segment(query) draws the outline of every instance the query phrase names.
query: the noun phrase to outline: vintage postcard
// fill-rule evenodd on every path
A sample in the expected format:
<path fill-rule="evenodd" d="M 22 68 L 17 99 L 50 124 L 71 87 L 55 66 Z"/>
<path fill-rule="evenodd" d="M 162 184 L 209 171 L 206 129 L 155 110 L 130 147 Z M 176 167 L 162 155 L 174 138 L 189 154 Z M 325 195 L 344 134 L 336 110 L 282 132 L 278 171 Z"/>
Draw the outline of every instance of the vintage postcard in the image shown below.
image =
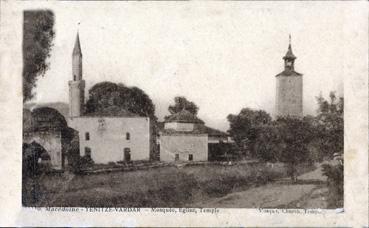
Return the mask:
<path fill-rule="evenodd" d="M 243 226 L 326 227 L 345 226 L 368 227 L 368 2 L 259 1 L 1 1 L 1 75 L 0 80 L 2 117 L 0 122 L 3 189 L 1 191 L 0 224 L 15 226 L 195 226 L 217 227 Z"/>

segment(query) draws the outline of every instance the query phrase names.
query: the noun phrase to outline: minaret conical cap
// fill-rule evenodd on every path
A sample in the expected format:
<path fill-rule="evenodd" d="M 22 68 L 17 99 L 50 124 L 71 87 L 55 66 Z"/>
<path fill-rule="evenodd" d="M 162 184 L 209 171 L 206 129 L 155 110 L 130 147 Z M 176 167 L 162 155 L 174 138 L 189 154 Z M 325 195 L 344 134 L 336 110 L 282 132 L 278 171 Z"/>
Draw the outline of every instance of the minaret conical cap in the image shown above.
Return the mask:
<path fill-rule="evenodd" d="M 77 34 L 74 47 L 73 51 L 73 55 L 78 55 L 82 56 L 81 48 L 80 43 L 79 37 L 79 33 L 77 31 Z"/>

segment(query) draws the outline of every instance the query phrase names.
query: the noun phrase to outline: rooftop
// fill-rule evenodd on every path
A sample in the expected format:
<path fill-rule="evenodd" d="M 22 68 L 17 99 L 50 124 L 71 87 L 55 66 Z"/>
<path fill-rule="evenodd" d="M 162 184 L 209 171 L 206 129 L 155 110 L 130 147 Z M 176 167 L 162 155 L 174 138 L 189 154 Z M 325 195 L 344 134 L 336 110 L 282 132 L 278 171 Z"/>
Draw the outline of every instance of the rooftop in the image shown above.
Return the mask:
<path fill-rule="evenodd" d="M 190 112 L 184 109 L 181 111 L 171 115 L 164 121 L 167 122 L 172 122 L 185 123 L 189 123 L 204 124 L 204 121 L 203 121 Z"/>
<path fill-rule="evenodd" d="M 302 74 L 295 71 L 296 70 L 290 70 L 286 69 L 280 73 L 276 75 L 276 77 L 281 76 L 302 76 Z"/>
<path fill-rule="evenodd" d="M 67 123 L 64 117 L 56 110 L 52 108 L 46 107 L 41 107 L 35 109 L 31 111 L 27 109 L 23 109 L 23 128 L 24 132 L 48 131 L 55 130 L 63 130 L 68 128 Z"/>
<path fill-rule="evenodd" d="M 194 126 L 194 130 L 192 131 L 187 132 L 185 131 L 180 131 L 172 129 L 165 129 L 164 126 L 165 123 L 163 122 L 158 122 L 158 127 L 160 132 L 166 134 L 174 134 L 178 133 L 183 134 L 183 133 L 192 134 L 208 134 L 209 137 L 227 137 L 228 135 L 227 133 L 213 128 L 207 126 L 203 124 L 195 124 Z"/>

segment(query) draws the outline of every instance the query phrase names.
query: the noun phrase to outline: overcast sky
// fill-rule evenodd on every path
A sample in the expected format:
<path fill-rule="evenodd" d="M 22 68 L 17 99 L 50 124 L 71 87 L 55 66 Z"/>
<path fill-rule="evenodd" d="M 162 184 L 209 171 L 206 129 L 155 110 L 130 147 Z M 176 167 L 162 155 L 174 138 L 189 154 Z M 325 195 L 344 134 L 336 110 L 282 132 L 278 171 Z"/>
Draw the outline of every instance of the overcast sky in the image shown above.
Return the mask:
<path fill-rule="evenodd" d="M 47 7 L 54 11 L 56 19 L 55 29 L 56 34 L 50 60 L 50 68 L 44 77 L 38 81 L 34 102 L 68 101 L 68 80 L 72 79 L 71 56 L 79 22 L 79 29 L 83 58 L 83 76 L 87 83 L 86 95 L 89 88 L 96 83 L 103 81 L 121 82 L 128 86 L 136 86 L 144 90 L 152 99 L 156 107 L 156 114 L 160 119 L 168 114 L 167 109 L 175 96 L 182 95 L 193 101 L 200 107 L 199 116 L 207 125 L 224 130 L 228 129 L 227 114 L 237 113 L 244 107 L 263 109 L 273 115 L 274 111 L 276 75 L 283 70 L 283 58 L 288 46 L 288 35 L 291 34 L 293 51 L 296 56 L 295 70 L 303 74 L 304 88 L 304 114 L 314 114 L 316 109 L 316 97 L 321 91 L 326 97 L 332 89 L 343 95 L 343 76 L 342 61 L 344 54 L 342 50 L 343 40 L 343 4 L 302 1 L 290 3 L 284 2 L 222 2 L 112 2 L 108 3 L 96 2 L 63 2 Z M 327 15 L 327 6 L 331 9 Z"/>

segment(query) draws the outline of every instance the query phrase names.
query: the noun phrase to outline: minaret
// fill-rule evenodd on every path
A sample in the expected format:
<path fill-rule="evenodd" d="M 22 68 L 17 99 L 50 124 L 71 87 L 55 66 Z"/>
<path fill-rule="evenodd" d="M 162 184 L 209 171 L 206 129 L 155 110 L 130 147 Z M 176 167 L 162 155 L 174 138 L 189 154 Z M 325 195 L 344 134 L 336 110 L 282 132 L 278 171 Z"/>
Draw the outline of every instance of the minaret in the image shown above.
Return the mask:
<path fill-rule="evenodd" d="M 289 36 L 289 43 L 287 52 L 283 58 L 284 62 L 284 71 L 277 75 L 276 76 L 276 98 L 275 117 L 293 117 L 302 118 L 303 114 L 303 79 L 302 74 L 295 71 L 295 65 L 294 67 L 296 57 L 292 51 L 291 40 L 291 36 Z"/>
<path fill-rule="evenodd" d="M 72 55 L 72 75 L 73 73 L 72 79 L 69 83 L 69 118 L 78 117 L 82 115 L 83 115 L 84 107 L 84 96 L 85 82 L 82 78 L 82 55 L 79 37 L 79 33 L 77 32 L 76 40 L 75 43 Z"/>

